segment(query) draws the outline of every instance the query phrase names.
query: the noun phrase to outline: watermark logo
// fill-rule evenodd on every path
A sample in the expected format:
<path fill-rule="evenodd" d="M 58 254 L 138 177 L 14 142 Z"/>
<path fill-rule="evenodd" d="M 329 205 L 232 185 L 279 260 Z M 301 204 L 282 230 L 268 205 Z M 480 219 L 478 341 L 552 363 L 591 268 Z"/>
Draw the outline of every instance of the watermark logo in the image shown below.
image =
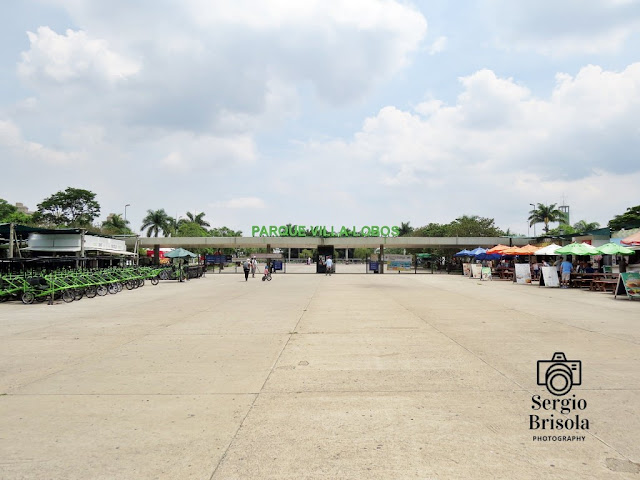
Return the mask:
<path fill-rule="evenodd" d="M 582 385 L 582 362 L 578 360 L 568 360 L 563 352 L 555 352 L 550 360 L 537 360 L 537 385 L 544 385 L 549 393 L 555 397 L 548 398 L 538 394 L 531 396 L 532 404 L 531 408 L 535 413 L 529 414 L 529 429 L 534 431 L 538 434 L 533 436 L 533 441 L 573 442 L 585 441 L 587 435 L 578 435 L 589 429 L 589 420 L 583 416 L 588 405 L 585 398 L 577 398 L 575 394 L 568 396 L 574 385 Z"/>
<path fill-rule="evenodd" d="M 581 385 L 582 375 L 582 364 L 580 360 L 567 360 L 564 352 L 555 352 L 550 360 L 537 360 L 537 385 L 545 385 L 550 394 L 561 396 L 565 395 L 571 391 L 573 385 Z"/>

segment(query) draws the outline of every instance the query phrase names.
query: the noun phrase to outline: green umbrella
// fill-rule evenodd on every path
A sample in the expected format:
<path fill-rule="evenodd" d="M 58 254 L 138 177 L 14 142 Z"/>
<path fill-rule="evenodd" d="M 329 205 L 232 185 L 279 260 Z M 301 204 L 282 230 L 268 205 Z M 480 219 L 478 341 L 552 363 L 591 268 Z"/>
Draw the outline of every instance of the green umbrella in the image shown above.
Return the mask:
<path fill-rule="evenodd" d="M 630 255 L 634 253 L 634 250 L 614 243 L 608 243 L 596 248 L 601 254 L 612 255 Z"/>
<path fill-rule="evenodd" d="M 197 255 L 189 251 L 182 248 L 177 248 L 165 254 L 165 257 L 172 258 L 197 257 Z"/>
<path fill-rule="evenodd" d="M 574 255 L 578 256 L 589 255 L 597 255 L 602 254 L 596 248 L 591 245 L 584 243 L 573 243 L 568 245 L 567 245 L 560 248 L 555 251 L 555 255 Z"/>

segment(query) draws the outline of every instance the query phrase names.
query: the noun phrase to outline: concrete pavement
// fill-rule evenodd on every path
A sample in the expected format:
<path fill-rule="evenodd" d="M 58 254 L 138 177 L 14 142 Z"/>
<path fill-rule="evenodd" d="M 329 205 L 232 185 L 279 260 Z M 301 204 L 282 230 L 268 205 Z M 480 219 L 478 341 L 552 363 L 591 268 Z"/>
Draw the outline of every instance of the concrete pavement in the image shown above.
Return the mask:
<path fill-rule="evenodd" d="M 0 478 L 105 479 L 263 479 L 640 478 L 640 301 L 614 300 L 611 294 L 521 286 L 502 281 L 482 282 L 451 275 L 402 275 L 275 275 L 272 283 L 230 274 L 212 275 L 182 284 L 171 282 L 70 304 L 24 306 L 18 303 L 0 304 Z M 582 362 L 582 383 L 564 397 L 555 397 L 537 384 L 537 360 L 548 360 L 558 351 Z M 589 421 L 589 430 L 530 430 L 530 414 L 563 419 L 577 415 Z M 532 396 L 585 400 L 586 408 L 568 413 L 533 410 Z M 536 437 L 585 437 L 575 441 L 532 440 Z"/>

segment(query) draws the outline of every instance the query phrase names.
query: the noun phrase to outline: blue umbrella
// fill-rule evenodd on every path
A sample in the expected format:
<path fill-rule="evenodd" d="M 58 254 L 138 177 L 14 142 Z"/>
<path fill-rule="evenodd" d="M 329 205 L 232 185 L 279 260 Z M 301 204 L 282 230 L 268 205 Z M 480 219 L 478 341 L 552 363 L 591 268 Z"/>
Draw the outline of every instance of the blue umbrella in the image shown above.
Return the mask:
<path fill-rule="evenodd" d="M 473 254 L 469 251 L 465 249 L 463 249 L 463 250 L 454 254 L 454 257 L 473 256 Z"/>
<path fill-rule="evenodd" d="M 486 249 L 479 247 L 478 247 L 475 249 L 470 251 L 470 255 L 475 256 L 476 256 L 480 254 L 486 253 Z"/>
<path fill-rule="evenodd" d="M 476 261 L 477 260 L 495 260 L 499 259 L 503 256 L 502 255 L 494 253 L 495 254 L 489 254 L 485 252 L 486 253 L 481 253 L 475 256 Z"/>

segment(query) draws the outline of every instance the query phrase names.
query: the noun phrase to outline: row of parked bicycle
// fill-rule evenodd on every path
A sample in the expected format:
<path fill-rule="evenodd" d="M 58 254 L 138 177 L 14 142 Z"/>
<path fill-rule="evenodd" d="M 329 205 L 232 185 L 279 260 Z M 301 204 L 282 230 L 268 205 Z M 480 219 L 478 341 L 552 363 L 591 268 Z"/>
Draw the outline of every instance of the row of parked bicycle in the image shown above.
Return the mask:
<path fill-rule="evenodd" d="M 202 275 L 195 271 L 189 271 L 184 269 L 168 267 L 142 267 L 135 266 L 120 268 L 108 268 L 97 270 L 60 270 L 48 273 L 14 274 L 0 274 L 0 302 L 11 300 L 20 300 L 25 304 L 30 304 L 47 300 L 61 299 L 67 303 L 85 298 L 92 298 L 108 294 L 115 294 L 125 289 L 130 290 L 142 287 L 148 281 L 153 285 L 157 285 L 161 279 L 165 280 L 189 278 Z"/>

